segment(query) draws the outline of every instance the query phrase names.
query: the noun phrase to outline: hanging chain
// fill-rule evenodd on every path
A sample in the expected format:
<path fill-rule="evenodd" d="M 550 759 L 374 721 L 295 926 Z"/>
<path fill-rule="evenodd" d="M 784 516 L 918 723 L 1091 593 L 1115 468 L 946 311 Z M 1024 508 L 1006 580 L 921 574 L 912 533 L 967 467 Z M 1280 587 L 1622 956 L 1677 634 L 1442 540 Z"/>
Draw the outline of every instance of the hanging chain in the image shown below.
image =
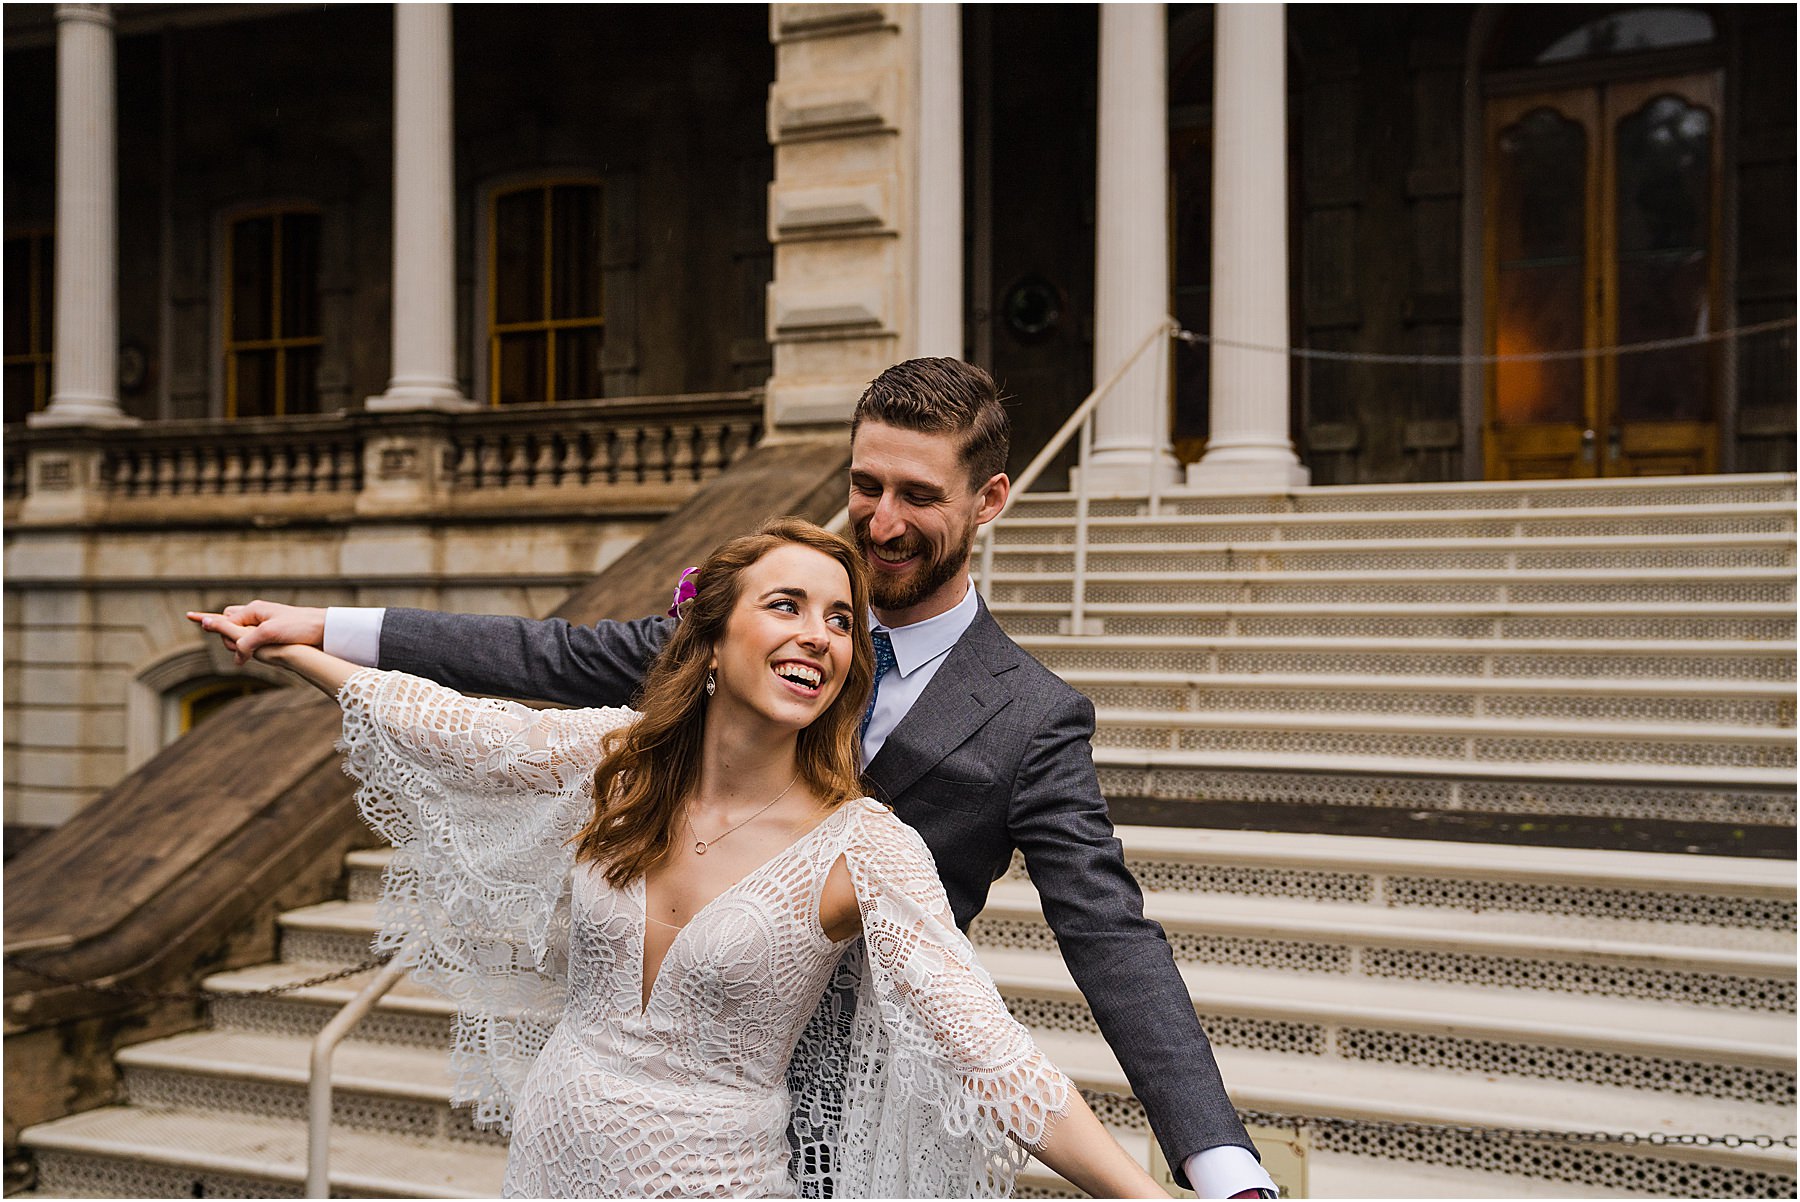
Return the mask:
<path fill-rule="evenodd" d="M 1627 1147 L 1633 1146 L 1796 1148 L 1796 1135 L 1676 1133 L 1651 1132 L 1647 1133 L 1582 1130 L 1555 1130 L 1347 1118 L 1298 1116 L 1249 1111 L 1238 1112 L 1244 1122 L 1261 1126 L 1351 1133 L 1372 1131 L 1385 1134 L 1421 1136 L 1436 1139 L 1452 1136 L 1485 1139 L 1552 1142 L 1582 1145 L 1612 1144 Z"/>
<path fill-rule="evenodd" d="M 142 1001 L 189 1002 L 205 1002 L 218 996 L 204 991 L 155 991 L 115 985 L 105 985 L 69 977 L 22 963 L 15 956 L 5 956 L 4 961 L 6 967 L 27 973 L 58 985 L 76 988 L 96 994 Z M 353 966 L 287 984 L 251 991 L 232 991 L 231 997 L 266 997 L 279 996 L 354 976 L 380 966 L 386 962 L 386 957 L 371 956 Z"/>
<path fill-rule="evenodd" d="M 1628 344 L 1568 350 L 1479 355 L 1409 354 L 1344 351 L 1263 344 L 1225 338 L 1183 329 L 1175 329 L 1172 336 L 1182 342 L 1285 355 L 1296 358 L 1325 361 L 1407 365 L 1454 365 L 1547 362 L 1621 356 L 1694 346 L 1758 335 L 1796 326 L 1796 318 L 1782 318 L 1729 329 Z"/>

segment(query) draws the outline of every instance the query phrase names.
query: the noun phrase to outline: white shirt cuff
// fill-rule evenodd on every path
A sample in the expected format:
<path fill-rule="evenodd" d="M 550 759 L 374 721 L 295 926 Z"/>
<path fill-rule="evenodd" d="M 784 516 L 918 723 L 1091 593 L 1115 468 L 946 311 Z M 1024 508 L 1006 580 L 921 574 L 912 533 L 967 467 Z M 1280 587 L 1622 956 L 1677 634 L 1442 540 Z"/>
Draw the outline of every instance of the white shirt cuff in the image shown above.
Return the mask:
<path fill-rule="evenodd" d="M 1235 1145 L 1221 1145 L 1190 1156 L 1183 1164 L 1191 1186 L 1198 1197 L 1220 1199 L 1250 1189 L 1277 1190 L 1274 1182 L 1251 1152 Z"/>
<path fill-rule="evenodd" d="M 327 607 L 322 644 L 325 652 L 361 666 L 378 667 L 381 628 L 385 614 L 385 608 L 361 607 Z"/>

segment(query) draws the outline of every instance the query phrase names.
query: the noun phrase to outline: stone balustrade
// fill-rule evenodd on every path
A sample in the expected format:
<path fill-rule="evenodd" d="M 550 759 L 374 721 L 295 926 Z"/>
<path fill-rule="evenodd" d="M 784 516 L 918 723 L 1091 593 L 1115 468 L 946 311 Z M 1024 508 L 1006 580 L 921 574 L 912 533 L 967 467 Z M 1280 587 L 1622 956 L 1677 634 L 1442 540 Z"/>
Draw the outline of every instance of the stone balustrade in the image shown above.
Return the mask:
<path fill-rule="evenodd" d="M 112 429 L 9 427 L 5 438 L 4 489 L 8 521 L 149 520 L 173 503 L 202 504 L 205 498 L 255 497 L 287 509 L 367 511 L 366 492 L 382 494 L 374 510 L 390 510 L 397 489 L 414 508 L 430 508 L 433 502 L 502 507 L 529 495 L 533 508 L 557 496 L 591 498 L 597 490 L 689 486 L 719 474 L 757 442 L 762 429 L 762 397 L 755 391 L 654 398 L 623 398 L 456 413 L 343 411 L 335 414 L 284 419 L 175 421 Z"/>

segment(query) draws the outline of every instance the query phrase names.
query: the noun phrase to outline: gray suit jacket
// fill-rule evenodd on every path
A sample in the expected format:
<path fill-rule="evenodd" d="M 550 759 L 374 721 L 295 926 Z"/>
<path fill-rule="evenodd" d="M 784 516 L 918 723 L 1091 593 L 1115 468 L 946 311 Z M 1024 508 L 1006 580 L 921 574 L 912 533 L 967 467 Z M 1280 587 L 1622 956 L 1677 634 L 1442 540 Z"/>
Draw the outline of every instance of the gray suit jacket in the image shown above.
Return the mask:
<path fill-rule="evenodd" d="M 1021 849 L 1066 963 L 1138 1096 L 1177 1176 L 1187 1156 L 1226 1143 L 1255 1151 L 1230 1101 L 1161 927 L 1144 916 L 1142 895 L 1115 837 L 1091 758 L 1093 705 L 1008 638 L 985 606 L 865 772 L 865 786 L 918 830 L 933 853 L 958 923 L 966 929 L 985 904 L 991 883 L 1007 870 L 1014 847 Z M 381 631 L 381 666 L 411 672 L 465 691 L 542 699 L 577 706 L 625 704 L 634 696 L 672 625 L 666 617 L 580 627 L 557 619 L 543 621 L 390 608 Z"/>

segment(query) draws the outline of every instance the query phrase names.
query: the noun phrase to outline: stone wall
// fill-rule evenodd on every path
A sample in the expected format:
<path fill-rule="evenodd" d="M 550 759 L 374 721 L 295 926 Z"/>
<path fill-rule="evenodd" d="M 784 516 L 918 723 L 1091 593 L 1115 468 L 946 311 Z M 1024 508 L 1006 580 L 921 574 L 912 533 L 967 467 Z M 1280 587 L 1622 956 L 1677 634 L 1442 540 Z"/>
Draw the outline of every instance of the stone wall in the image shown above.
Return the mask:
<path fill-rule="evenodd" d="M 251 422 L 173 422 L 107 432 L 9 430 L 5 539 L 5 782 L 7 826 L 57 825 L 180 733 L 180 701 L 199 687 L 251 678 L 286 686 L 286 675 L 253 664 L 241 669 L 182 615 L 261 597 L 308 605 L 402 606 L 535 616 L 547 613 L 642 538 L 651 526 L 748 451 L 757 439 L 763 398 L 755 392 L 714 396 L 516 407 L 503 414 L 358 414 Z"/>

